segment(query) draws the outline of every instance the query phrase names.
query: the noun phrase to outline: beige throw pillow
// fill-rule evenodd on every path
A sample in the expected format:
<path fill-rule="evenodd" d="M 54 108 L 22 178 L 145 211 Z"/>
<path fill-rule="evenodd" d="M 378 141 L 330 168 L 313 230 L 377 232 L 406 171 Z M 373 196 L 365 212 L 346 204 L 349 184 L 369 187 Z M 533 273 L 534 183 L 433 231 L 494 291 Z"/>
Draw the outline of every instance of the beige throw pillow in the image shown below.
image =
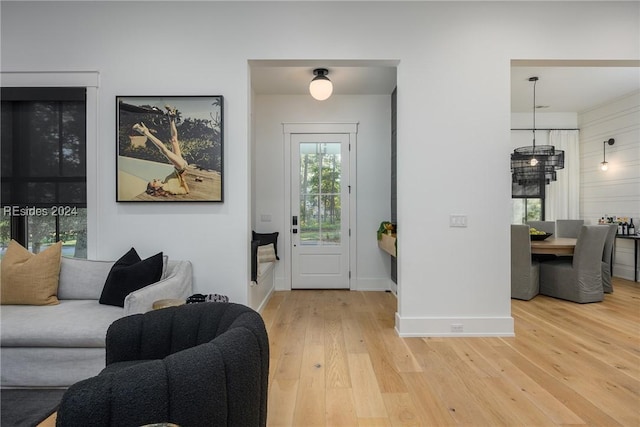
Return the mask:
<path fill-rule="evenodd" d="M 257 249 L 257 253 L 258 263 L 272 262 L 276 261 L 275 249 L 273 244 L 271 243 L 266 245 L 260 246 Z"/>
<path fill-rule="evenodd" d="M 57 242 L 38 254 L 31 253 L 15 240 L 11 240 L 1 263 L 0 282 L 0 304 L 5 305 L 15 304 L 20 305 L 52 305 L 59 304 L 57 297 L 61 259 L 62 242 Z"/>

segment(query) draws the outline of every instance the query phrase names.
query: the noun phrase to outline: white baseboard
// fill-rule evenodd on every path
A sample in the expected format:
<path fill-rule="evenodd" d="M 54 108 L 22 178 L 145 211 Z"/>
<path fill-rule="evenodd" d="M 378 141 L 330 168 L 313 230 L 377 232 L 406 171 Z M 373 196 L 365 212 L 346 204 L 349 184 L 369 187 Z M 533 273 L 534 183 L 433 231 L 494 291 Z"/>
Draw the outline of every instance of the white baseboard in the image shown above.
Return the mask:
<path fill-rule="evenodd" d="M 386 291 L 391 289 L 391 280 L 388 278 L 358 278 L 352 279 L 351 286 L 351 290 L 358 291 Z"/>
<path fill-rule="evenodd" d="M 439 318 L 417 317 L 402 317 L 396 312 L 396 324 L 395 329 L 400 337 L 507 337 L 514 336 L 514 322 L 512 317 L 480 318 Z"/>
<path fill-rule="evenodd" d="M 262 313 L 266 305 L 270 299 L 273 294 L 275 290 L 274 288 L 271 288 L 265 297 L 255 310 L 256 311 L 259 313 Z"/>
<path fill-rule="evenodd" d="M 351 286 L 351 290 L 358 291 L 386 291 L 391 289 L 391 279 L 387 278 L 358 278 L 352 279 Z M 275 290 L 280 291 L 287 291 L 291 290 L 286 283 L 284 277 L 278 277 L 274 277 Z"/>
<path fill-rule="evenodd" d="M 249 294 L 249 306 L 260 313 L 268 301 L 275 289 L 274 282 L 274 272 L 273 263 L 268 263 L 271 265 L 265 265 L 258 278 L 257 282 L 251 282 L 248 290 Z"/>

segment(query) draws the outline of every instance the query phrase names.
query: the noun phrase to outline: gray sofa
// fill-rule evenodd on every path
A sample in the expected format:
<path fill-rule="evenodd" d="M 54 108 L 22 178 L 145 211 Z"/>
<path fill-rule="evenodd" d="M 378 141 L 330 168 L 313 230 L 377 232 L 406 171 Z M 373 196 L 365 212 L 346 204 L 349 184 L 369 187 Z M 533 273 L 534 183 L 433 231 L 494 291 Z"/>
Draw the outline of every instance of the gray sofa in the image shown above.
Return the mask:
<path fill-rule="evenodd" d="M 186 299 L 192 292 L 192 267 L 189 261 L 168 260 L 161 280 L 127 295 L 123 307 L 98 304 L 108 274 L 114 261 L 96 261 L 62 257 L 61 264 L 58 297 L 60 304 L 44 306 L 16 305 L 3 305 L 0 310 L 0 349 L 1 387 L 67 387 L 81 380 L 97 375 L 105 366 L 105 342 L 107 329 L 116 320 L 125 316 L 150 311 L 155 300 L 173 298 Z"/>

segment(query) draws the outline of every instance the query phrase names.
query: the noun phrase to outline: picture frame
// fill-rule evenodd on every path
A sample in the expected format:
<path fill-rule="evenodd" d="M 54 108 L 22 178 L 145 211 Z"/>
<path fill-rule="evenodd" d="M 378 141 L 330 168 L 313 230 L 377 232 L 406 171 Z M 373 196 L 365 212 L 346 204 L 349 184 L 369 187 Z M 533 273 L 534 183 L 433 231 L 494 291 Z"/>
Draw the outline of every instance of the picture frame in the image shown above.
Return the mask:
<path fill-rule="evenodd" d="M 223 202 L 224 178 L 224 98 L 220 95 L 210 96 L 116 96 L 116 156 L 117 162 L 116 185 L 116 202 Z"/>

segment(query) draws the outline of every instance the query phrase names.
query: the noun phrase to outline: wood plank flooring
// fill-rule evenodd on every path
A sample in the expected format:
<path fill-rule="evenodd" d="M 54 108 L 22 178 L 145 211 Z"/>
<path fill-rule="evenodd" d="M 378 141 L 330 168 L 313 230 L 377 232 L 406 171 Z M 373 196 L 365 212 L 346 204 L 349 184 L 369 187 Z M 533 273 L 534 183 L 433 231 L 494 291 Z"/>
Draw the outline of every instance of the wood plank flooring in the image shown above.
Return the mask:
<path fill-rule="evenodd" d="M 316 291 L 275 292 L 263 311 L 271 348 L 268 411 L 268 426 L 636 426 L 640 426 L 640 284 L 614 277 L 614 293 L 606 295 L 603 303 L 580 304 L 539 296 L 530 301 L 511 300 L 516 336 L 504 338 L 399 338 L 394 330 L 395 296 L 382 292 Z"/>

